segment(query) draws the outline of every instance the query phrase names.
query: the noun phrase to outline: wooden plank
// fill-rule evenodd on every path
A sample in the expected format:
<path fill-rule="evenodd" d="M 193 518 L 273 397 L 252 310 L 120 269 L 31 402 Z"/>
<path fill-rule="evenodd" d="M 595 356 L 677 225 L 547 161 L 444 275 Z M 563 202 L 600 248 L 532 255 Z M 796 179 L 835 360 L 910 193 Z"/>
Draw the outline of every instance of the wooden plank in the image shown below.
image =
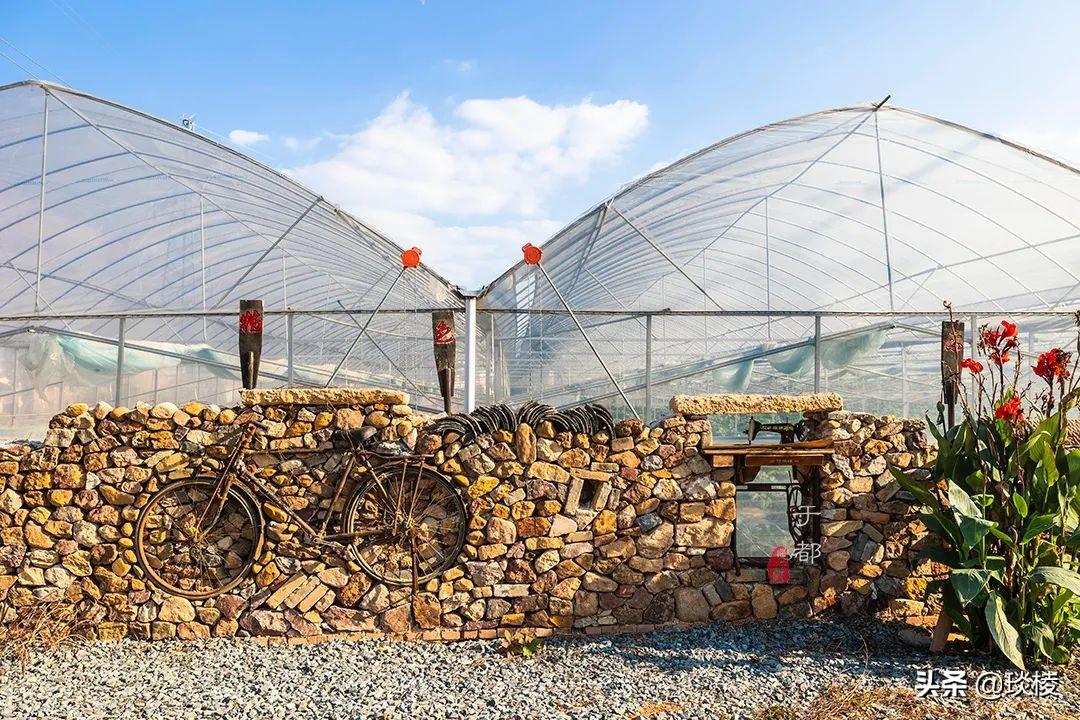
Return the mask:
<path fill-rule="evenodd" d="M 818 454 L 819 455 L 808 455 L 795 457 L 784 455 L 751 456 L 747 457 L 745 462 L 748 467 L 773 466 L 782 466 L 786 465 L 804 467 L 811 467 L 823 465 L 826 456 Z"/>
<path fill-rule="evenodd" d="M 702 448 L 701 452 L 706 455 L 729 454 L 741 455 L 759 453 L 812 451 L 831 451 L 833 443 L 830 439 L 790 443 L 768 443 L 746 444 L 748 443 L 709 446 Z"/>

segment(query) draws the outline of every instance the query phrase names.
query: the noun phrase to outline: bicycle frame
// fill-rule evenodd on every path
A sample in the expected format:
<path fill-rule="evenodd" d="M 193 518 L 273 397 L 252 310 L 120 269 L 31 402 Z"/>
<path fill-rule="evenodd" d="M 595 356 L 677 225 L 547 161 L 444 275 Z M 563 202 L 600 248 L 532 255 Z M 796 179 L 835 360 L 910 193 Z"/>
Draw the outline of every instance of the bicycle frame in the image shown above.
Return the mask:
<path fill-rule="evenodd" d="M 338 452 L 348 458 L 337 480 L 331 502 L 317 529 L 287 505 L 281 502 L 279 497 L 263 480 L 252 473 L 242 461 L 246 455 L 264 454 L 271 451 L 249 449 L 255 433 L 254 426 L 249 426 L 243 432 L 222 470 L 213 492 L 212 499 L 199 517 L 199 528 L 215 524 L 233 485 L 240 477 L 245 481 L 240 485 L 253 492 L 256 497 L 272 504 L 282 511 L 306 533 L 314 542 L 347 542 L 356 538 L 379 534 L 382 530 L 372 528 L 346 533 L 327 533 L 328 526 L 335 515 L 334 507 L 343 494 L 347 482 L 358 462 L 362 462 L 367 472 L 376 480 L 378 489 L 386 499 L 391 500 L 369 458 L 373 453 L 357 448 Z M 290 455 L 328 453 L 327 449 L 296 448 L 282 453 Z M 419 459 L 421 471 L 426 463 L 422 455 L 404 457 L 404 467 L 412 460 Z"/>

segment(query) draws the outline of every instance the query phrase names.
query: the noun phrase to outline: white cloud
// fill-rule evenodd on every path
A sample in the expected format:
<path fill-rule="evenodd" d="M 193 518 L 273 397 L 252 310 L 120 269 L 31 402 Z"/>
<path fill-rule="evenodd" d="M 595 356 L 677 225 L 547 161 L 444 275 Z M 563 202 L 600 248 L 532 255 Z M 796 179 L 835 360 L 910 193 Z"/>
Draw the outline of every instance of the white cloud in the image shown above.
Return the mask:
<path fill-rule="evenodd" d="M 322 141 L 322 137 L 300 138 L 287 136 L 281 139 L 282 144 L 290 151 L 298 153 L 310 152 L 317 148 Z"/>
<path fill-rule="evenodd" d="M 240 129 L 235 129 L 229 132 L 228 137 L 233 144 L 244 147 L 254 145 L 269 140 L 269 135 L 255 131 Z"/>
<path fill-rule="evenodd" d="M 466 74 L 472 72 L 476 66 L 476 61 L 471 59 L 458 60 L 452 59 L 444 59 L 443 64 L 462 74 Z"/>
<path fill-rule="evenodd" d="M 613 161 L 646 127 L 649 109 L 643 104 L 624 99 L 601 105 L 586 99 L 572 105 L 544 105 L 527 97 L 465 100 L 454 107 L 451 120 L 443 122 L 404 92 L 366 127 L 353 135 L 333 136 L 339 144 L 333 157 L 289 170 L 290 174 L 384 232 L 401 245 L 416 244 L 426 251 L 425 260 L 451 280 L 468 288 L 486 282 L 520 258 L 520 245 L 545 239 L 565 224 L 549 218 L 546 206 L 554 193 L 569 183 L 582 184 L 597 165 Z"/>

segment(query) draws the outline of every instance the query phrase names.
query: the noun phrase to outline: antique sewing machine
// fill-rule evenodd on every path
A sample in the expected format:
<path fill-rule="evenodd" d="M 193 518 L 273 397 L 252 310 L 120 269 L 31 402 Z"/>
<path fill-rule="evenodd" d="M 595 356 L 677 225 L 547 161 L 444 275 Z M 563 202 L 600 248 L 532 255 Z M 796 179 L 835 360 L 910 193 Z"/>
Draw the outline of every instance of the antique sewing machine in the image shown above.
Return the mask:
<path fill-rule="evenodd" d="M 776 423 L 761 423 L 751 416 L 747 428 L 744 432 L 748 437 L 748 443 L 753 443 L 756 437 L 762 432 L 766 432 L 779 434 L 781 444 L 789 444 L 801 440 L 806 431 L 806 421 L 795 423 L 780 422 Z"/>

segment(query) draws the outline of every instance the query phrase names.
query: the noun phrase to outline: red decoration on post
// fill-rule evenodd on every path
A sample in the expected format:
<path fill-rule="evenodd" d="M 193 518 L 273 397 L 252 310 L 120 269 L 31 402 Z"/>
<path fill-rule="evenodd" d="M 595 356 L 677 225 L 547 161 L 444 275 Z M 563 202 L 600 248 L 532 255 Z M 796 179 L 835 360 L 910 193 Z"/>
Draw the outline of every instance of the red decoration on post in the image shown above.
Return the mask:
<path fill-rule="evenodd" d="M 239 326 L 239 331 L 244 334 L 259 333 L 263 331 L 263 322 L 261 314 L 255 310 L 249 310 L 240 315 Z"/>
<path fill-rule="evenodd" d="M 447 325 L 446 321 L 439 320 L 434 329 L 433 343 L 437 345 L 443 345 L 455 342 L 455 337 L 453 328 Z"/>
<path fill-rule="evenodd" d="M 418 247 L 413 247 L 403 251 L 401 254 L 401 261 L 404 268 L 415 268 L 420 265 L 421 251 Z"/>
<path fill-rule="evenodd" d="M 524 259 L 527 264 L 534 265 L 539 264 L 542 258 L 542 250 L 530 243 L 526 243 L 522 248 Z"/>
<path fill-rule="evenodd" d="M 770 584 L 785 584 L 790 582 L 790 563 L 787 554 L 787 549 L 782 546 L 778 546 L 771 553 L 767 563 L 767 570 L 768 580 Z"/>
<path fill-rule="evenodd" d="M 264 330 L 263 312 L 264 308 L 262 300 L 241 300 L 239 304 L 238 327 L 238 347 L 241 369 L 242 386 L 246 389 L 254 389 L 257 385 Z"/>

